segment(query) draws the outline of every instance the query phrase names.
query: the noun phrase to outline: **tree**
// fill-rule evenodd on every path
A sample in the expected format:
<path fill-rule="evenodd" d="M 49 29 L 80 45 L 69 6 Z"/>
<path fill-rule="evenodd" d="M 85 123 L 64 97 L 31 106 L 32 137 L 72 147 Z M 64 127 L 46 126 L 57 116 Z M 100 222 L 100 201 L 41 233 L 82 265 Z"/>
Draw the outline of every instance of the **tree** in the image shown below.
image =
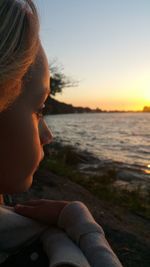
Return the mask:
<path fill-rule="evenodd" d="M 150 112 L 150 106 L 146 106 L 143 108 L 143 112 Z"/>
<path fill-rule="evenodd" d="M 75 81 L 65 75 L 64 76 L 63 69 L 60 65 L 58 65 L 55 60 L 55 62 L 50 63 L 50 71 L 51 75 L 50 82 L 51 91 L 51 95 L 55 96 L 58 93 L 62 93 L 62 90 L 65 88 L 70 87 L 74 87 L 78 85 L 78 82 Z"/>

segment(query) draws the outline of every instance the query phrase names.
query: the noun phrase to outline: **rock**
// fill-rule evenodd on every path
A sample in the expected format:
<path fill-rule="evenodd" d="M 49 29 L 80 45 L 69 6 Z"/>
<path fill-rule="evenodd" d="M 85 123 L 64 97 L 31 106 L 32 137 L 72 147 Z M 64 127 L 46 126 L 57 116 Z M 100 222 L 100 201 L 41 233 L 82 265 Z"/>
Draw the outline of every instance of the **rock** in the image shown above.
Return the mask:
<path fill-rule="evenodd" d="M 130 171 L 124 170 L 122 170 L 118 172 L 116 178 L 119 180 L 121 180 L 129 182 L 138 181 L 140 180 L 142 182 L 143 179 L 145 178 L 144 175 L 140 174 L 142 173 L 137 173 Z"/>

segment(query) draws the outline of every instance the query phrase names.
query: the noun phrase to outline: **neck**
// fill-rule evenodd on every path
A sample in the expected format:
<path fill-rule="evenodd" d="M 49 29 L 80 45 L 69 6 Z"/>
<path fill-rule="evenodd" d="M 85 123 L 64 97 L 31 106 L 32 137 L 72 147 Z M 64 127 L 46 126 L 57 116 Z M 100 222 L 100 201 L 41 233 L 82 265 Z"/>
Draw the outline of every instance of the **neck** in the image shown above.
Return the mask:
<path fill-rule="evenodd" d="M 0 204 L 1 204 L 5 203 L 3 201 L 3 195 L 0 195 Z"/>

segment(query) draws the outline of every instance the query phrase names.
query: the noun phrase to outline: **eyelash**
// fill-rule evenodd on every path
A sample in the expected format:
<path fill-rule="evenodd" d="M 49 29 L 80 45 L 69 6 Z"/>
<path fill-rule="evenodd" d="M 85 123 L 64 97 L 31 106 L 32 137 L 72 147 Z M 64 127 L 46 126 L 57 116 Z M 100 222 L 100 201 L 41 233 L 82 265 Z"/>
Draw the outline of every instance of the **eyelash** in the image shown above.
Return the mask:
<path fill-rule="evenodd" d="M 45 103 L 42 107 L 42 108 L 39 109 L 36 113 L 36 115 L 38 119 L 43 118 L 43 110 L 45 107 Z"/>

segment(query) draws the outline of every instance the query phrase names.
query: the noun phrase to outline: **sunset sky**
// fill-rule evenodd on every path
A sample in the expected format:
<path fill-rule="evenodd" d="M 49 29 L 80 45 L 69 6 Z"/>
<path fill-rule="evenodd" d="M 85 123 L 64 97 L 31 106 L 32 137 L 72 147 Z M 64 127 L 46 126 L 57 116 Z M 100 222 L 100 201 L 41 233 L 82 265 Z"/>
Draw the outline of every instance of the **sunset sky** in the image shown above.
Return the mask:
<path fill-rule="evenodd" d="M 71 77 L 75 80 L 79 81 L 78 87 L 64 89 L 63 94 L 56 97 L 59 100 L 78 106 L 88 106 L 94 108 L 98 107 L 103 109 L 136 110 L 142 109 L 144 105 L 150 105 L 150 0 L 52 0 L 36 0 L 40 16 L 41 24 L 41 38 L 49 60 L 50 61 L 57 59 L 59 63 L 63 65 L 65 74 Z"/>

